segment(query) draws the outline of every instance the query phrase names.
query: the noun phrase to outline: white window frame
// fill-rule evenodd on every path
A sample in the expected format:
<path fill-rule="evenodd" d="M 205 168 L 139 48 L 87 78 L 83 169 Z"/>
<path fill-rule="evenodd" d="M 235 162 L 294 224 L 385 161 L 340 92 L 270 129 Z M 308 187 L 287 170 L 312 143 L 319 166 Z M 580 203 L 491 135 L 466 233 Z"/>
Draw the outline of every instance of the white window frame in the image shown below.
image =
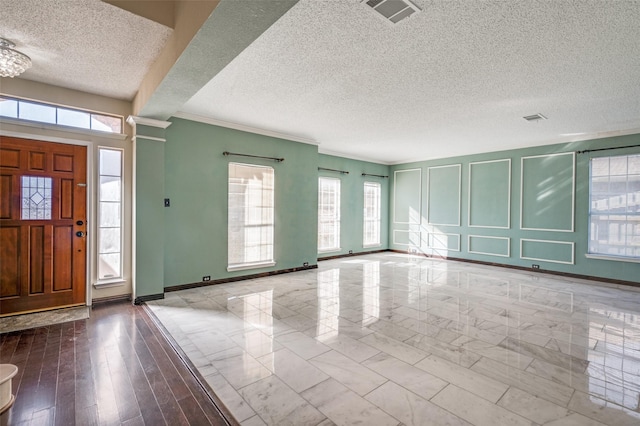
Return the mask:
<path fill-rule="evenodd" d="M 340 197 L 341 199 L 341 179 L 325 177 L 319 177 L 318 184 L 318 252 L 323 253 L 339 251 L 341 250 L 340 244 L 341 236 L 340 224 L 341 208 Z M 333 245 L 328 247 L 321 246 L 323 225 L 325 223 L 333 223 Z M 323 192 L 323 182 L 332 183 L 336 190 L 333 191 L 331 204 L 325 205 L 322 198 Z M 323 214 L 323 210 L 330 210 L 327 214 Z"/>
<path fill-rule="evenodd" d="M 98 171 L 97 190 L 97 199 L 96 203 L 97 207 L 97 223 L 95 228 L 97 232 L 96 245 L 96 275 L 97 277 L 96 286 L 112 284 L 124 282 L 124 258 L 123 253 L 124 243 L 124 150 L 120 148 L 98 146 L 97 167 Z M 119 204 L 120 216 L 120 221 L 119 225 L 120 233 L 120 245 L 118 253 L 120 258 L 119 263 L 120 267 L 117 275 L 109 277 L 101 278 L 100 261 L 101 231 L 104 228 L 117 228 L 115 227 L 101 227 L 101 205 L 102 201 L 101 186 L 101 176 L 116 177 L 120 178 L 120 200 Z M 120 176 L 108 175 L 102 173 L 100 157 L 102 151 L 116 151 L 120 153 Z M 111 200 L 110 203 L 116 203 Z"/>
<path fill-rule="evenodd" d="M 228 168 L 228 234 L 227 271 L 234 271 L 261 268 L 271 267 L 276 265 L 275 258 L 275 171 L 273 167 L 251 164 L 230 162 Z M 235 216 L 232 213 L 232 186 L 238 183 L 232 181 L 232 169 L 236 167 L 253 168 L 257 171 L 268 172 L 272 175 L 273 186 L 270 192 L 271 198 L 270 202 L 272 210 L 270 216 L 270 220 L 254 224 L 246 225 L 250 219 L 246 216 L 252 212 L 248 209 L 253 206 L 246 206 L 248 199 L 244 197 L 245 206 L 244 217 L 234 223 Z M 246 232 L 248 228 L 256 226 L 261 228 L 266 227 L 271 227 L 271 236 L 270 241 L 260 239 L 260 247 L 265 246 L 270 256 L 264 256 L 259 259 L 251 261 L 246 260 L 247 251 L 246 242 Z M 245 231 L 245 238 L 241 247 L 245 255 L 244 261 L 232 263 L 232 252 L 235 248 L 232 244 L 233 239 L 231 235 L 237 227 L 241 227 L 241 231 Z M 260 190 L 263 197 L 266 191 L 262 185 Z M 264 221 L 264 215 L 260 218 Z"/>
<path fill-rule="evenodd" d="M 0 95 L 0 102 L 15 103 L 15 111 L 9 111 L 9 108 L 5 108 L 0 107 L 0 117 L 12 119 L 16 119 L 21 121 L 42 123 L 65 127 L 81 129 L 93 132 L 122 135 L 123 133 L 123 117 L 118 115 L 106 114 L 84 109 L 67 107 L 38 101 L 32 101 L 19 98 Z M 38 117 L 25 117 L 21 111 L 21 107 L 32 106 L 41 108 L 50 112 L 53 114 L 53 120 L 44 120 Z M 117 119 L 119 123 L 119 127 L 118 131 L 94 128 L 95 124 L 101 118 Z M 70 122 L 63 122 L 61 117 L 62 113 L 87 114 L 88 125 Z"/>
<path fill-rule="evenodd" d="M 363 217 L 363 248 L 377 247 L 381 246 L 381 199 L 382 191 L 380 182 L 364 182 L 363 189 L 364 200 Z M 375 205 L 367 206 L 367 189 L 375 190 Z M 371 236 L 367 232 L 367 224 L 373 224 L 373 228 L 375 231 L 373 238 L 367 238 Z"/>
<path fill-rule="evenodd" d="M 630 176 L 638 176 L 640 173 L 629 173 L 628 164 L 629 158 L 634 157 L 640 158 L 640 154 L 631 154 L 627 155 L 622 155 L 603 157 L 595 157 L 590 160 L 589 165 L 589 206 L 588 237 L 588 249 L 586 257 L 591 258 L 632 262 L 640 262 L 640 256 L 636 256 L 623 253 L 609 253 L 596 250 L 598 245 L 592 245 L 592 239 L 598 230 L 598 225 L 592 222 L 592 216 L 611 216 L 626 217 L 626 219 L 617 224 L 617 229 L 624 228 L 624 242 L 619 246 L 625 250 L 632 246 L 628 239 L 630 237 L 628 230 L 630 226 L 640 226 L 640 209 L 635 212 L 629 211 L 629 199 L 632 198 L 634 203 L 640 202 L 640 190 L 634 193 L 630 192 L 628 185 Z M 594 210 L 593 191 L 594 177 L 599 178 L 607 177 L 610 183 L 612 177 L 625 180 L 627 187 L 624 197 L 624 207 L 628 211 L 615 211 L 620 205 L 623 196 L 618 194 L 612 194 L 604 205 L 605 207 L 598 210 Z M 627 162 L 627 170 L 625 174 L 612 174 L 610 168 L 607 175 L 593 176 L 593 162 L 608 159 L 610 165 L 612 159 L 620 159 L 625 158 Z M 615 207 L 610 206 L 614 200 L 616 205 Z M 630 218 L 637 218 L 637 221 L 631 221 Z M 611 231 L 608 229 L 607 234 Z M 601 202 L 605 200 L 598 200 Z"/>

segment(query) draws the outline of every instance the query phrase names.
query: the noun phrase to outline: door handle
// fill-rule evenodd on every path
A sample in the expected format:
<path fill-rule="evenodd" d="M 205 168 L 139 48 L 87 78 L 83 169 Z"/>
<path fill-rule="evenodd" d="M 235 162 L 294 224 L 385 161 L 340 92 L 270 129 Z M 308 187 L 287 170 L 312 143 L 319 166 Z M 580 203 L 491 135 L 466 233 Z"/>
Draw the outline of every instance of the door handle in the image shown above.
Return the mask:
<path fill-rule="evenodd" d="M 76 223 L 76 225 L 81 226 L 85 223 L 81 220 L 78 220 Z"/>
<path fill-rule="evenodd" d="M 79 237 L 83 237 L 87 234 L 85 232 L 79 231 L 77 233 L 76 231 L 76 236 Z"/>

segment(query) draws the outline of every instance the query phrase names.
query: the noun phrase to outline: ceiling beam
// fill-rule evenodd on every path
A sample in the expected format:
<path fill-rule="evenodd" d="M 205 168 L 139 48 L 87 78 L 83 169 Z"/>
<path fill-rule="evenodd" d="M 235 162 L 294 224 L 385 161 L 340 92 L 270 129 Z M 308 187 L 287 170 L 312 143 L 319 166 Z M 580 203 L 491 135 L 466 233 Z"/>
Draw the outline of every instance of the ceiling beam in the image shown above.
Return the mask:
<path fill-rule="evenodd" d="M 166 120 L 177 111 L 194 95 L 248 46 L 259 37 L 274 23 L 300 0 L 221 0 L 199 29 L 161 80 L 151 91 L 142 86 L 134 101 L 134 115 Z M 181 29 L 180 14 L 176 12 L 176 33 Z"/>
<path fill-rule="evenodd" d="M 176 2 L 172 0 L 102 0 L 102 1 L 158 23 L 170 28 L 174 28 L 175 20 L 175 15 L 174 11 Z"/>

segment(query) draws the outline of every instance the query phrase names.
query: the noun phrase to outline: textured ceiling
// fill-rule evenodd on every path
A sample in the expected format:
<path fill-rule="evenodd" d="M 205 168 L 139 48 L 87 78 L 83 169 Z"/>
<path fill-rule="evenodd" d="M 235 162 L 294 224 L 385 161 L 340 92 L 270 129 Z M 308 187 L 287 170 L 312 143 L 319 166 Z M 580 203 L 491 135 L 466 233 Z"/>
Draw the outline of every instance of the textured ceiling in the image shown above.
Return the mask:
<path fill-rule="evenodd" d="M 0 0 L 0 36 L 16 42 L 16 48 L 31 57 L 33 65 L 21 78 L 125 100 L 132 100 L 144 76 L 173 30 L 162 25 L 97 0 Z"/>
<path fill-rule="evenodd" d="M 414 1 L 423 11 L 395 26 L 383 21 L 358 0 L 302 0 L 182 106 L 180 111 L 317 141 L 322 152 L 332 152 L 390 163 L 508 149 L 591 137 L 595 135 L 640 128 L 640 1 L 569 1 L 477 1 L 427 0 Z M 542 112 L 549 120 L 531 123 L 521 117 Z"/>
<path fill-rule="evenodd" d="M 391 163 L 492 151 L 588 138 L 600 135 L 640 131 L 640 0 L 507 0 L 414 0 L 423 11 L 396 25 L 384 21 L 359 0 L 301 0 L 239 54 L 232 42 L 253 31 L 254 18 L 272 10 L 274 0 L 222 0 L 203 28 L 213 26 L 222 11 L 238 18 L 220 41 L 217 31 L 199 31 L 192 44 L 215 62 L 228 57 L 228 64 L 209 80 L 196 71 L 204 59 L 182 56 L 177 64 L 188 72 L 171 69 L 183 78 L 165 80 L 161 86 L 166 93 L 180 93 L 180 87 L 193 87 L 194 96 L 179 108 L 181 112 L 319 143 L 319 151 Z M 145 74 L 173 30 L 98 0 L 0 0 L 0 36 L 14 40 L 20 49 L 32 57 L 34 64 L 21 78 L 122 99 L 132 100 Z M 549 119 L 531 124 L 521 117 L 541 112 Z M 246 12 L 246 1 L 257 3 L 257 11 Z"/>

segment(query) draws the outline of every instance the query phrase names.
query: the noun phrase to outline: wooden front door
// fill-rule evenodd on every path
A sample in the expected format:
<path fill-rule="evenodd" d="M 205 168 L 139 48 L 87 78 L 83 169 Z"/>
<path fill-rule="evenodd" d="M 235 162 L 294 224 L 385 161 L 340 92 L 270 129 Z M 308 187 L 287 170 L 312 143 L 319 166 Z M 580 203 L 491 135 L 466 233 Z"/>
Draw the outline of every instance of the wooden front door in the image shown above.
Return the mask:
<path fill-rule="evenodd" d="M 84 304 L 86 295 L 86 178 L 86 147 L 0 136 L 0 316 L 23 312 L 43 310 L 65 306 Z"/>

